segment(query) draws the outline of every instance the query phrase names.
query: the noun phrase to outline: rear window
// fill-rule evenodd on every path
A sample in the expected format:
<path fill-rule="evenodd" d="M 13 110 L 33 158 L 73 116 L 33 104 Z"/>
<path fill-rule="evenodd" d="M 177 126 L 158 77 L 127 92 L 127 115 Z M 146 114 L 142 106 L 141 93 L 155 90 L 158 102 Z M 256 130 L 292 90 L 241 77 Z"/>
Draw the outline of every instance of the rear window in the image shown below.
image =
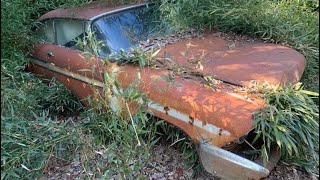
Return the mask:
<path fill-rule="evenodd" d="M 75 20 L 71 20 L 59 19 L 57 20 L 55 20 L 55 24 L 57 35 L 57 44 L 68 47 L 71 47 L 75 45 L 75 40 L 78 38 L 82 39 L 84 34 L 84 22 Z"/>
<path fill-rule="evenodd" d="M 55 42 L 54 20 L 48 20 L 44 22 L 43 23 L 37 31 L 37 33 L 39 36 L 41 42 L 51 43 L 54 44 Z"/>
<path fill-rule="evenodd" d="M 37 33 L 40 37 L 40 41 L 46 43 L 56 44 L 67 47 L 72 48 L 79 49 L 76 47 L 76 40 L 79 39 L 83 39 L 85 30 L 85 23 L 84 21 L 65 19 L 51 19 L 53 20 L 48 20 L 42 23 L 42 24 L 37 31 Z"/>

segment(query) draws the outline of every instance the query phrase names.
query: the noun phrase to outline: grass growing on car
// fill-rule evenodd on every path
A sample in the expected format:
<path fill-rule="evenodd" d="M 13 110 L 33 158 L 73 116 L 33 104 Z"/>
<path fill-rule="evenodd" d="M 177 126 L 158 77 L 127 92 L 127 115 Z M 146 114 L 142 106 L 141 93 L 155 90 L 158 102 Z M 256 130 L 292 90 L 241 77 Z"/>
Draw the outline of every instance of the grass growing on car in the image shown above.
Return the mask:
<path fill-rule="evenodd" d="M 254 114 L 255 122 L 255 130 L 257 134 L 256 139 L 261 138 L 263 142 L 260 152 L 265 162 L 268 160 L 268 155 L 273 145 L 275 145 L 280 148 L 282 159 L 286 162 L 304 168 L 309 172 L 319 173 L 317 171 L 319 164 L 319 110 L 313 99 L 319 97 L 318 93 L 307 91 L 303 89 L 302 85 L 299 83 L 289 87 L 273 86 L 266 84 L 257 85 L 252 92 L 261 94 L 266 103 L 264 108 Z"/>
<path fill-rule="evenodd" d="M 122 179 L 135 179 L 146 162 L 149 157 L 149 150 L 152 144 L 156 143 L 155 136 L 157 123 L 150 122 L 148 117 L 144 111 L 145 111 L 148 100 L 144 94 L 138 91 L 138 86 L 140 83 L 140 79 L 136 79 L 126 88 L 122 87 L 112 72 L 104 72 L 104 83 L 103 87 L 97 88 L 94 96 L 88 99 L 90 103 L 91 108 L 84 112 L 82 116 L 87 120 L 84 126 L 85 130 L 92 134 L 96 145 L 100 148 L 99 152 L 92 153 L 100 155 L 99 161 L 93 162 L 88 158 L 83 159 L 88 171 L 94 172 L 96 178 L 100 178 L 109 179 L 114 177 Z M 111 55 L 103 59 L 106 66 L 110 63 L 111 59 L 116 59 L 120 64 L 127 63 L 135 64 L 141 68 L 147 65 L 150 60 L 154 57 L 154 53 L 144 53 L 133 48 L 129 53 L 122 51 L 116 55 Z M 76 40 L 79 47 L 88 48 L 85 52 L 87 58 L 98 57 L 98 50 L 105 45 L 100 41 L 98 41 L 93 32 L 87 29 L 85 38 Z M 140 77 L 138 70 L 137 77 Z"/>

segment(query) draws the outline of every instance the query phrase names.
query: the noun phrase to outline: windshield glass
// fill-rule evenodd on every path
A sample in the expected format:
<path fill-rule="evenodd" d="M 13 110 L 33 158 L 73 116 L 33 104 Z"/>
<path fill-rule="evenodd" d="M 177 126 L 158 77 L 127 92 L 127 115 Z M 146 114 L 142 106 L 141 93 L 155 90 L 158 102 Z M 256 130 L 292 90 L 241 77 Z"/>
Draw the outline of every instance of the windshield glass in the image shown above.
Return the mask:
<path fill-rule="evenodd" d="M 168 25 L 160 21 L 160 13 L 158 9 L 154 6 L 144 6 L 141 7 L 111 15 L 102 17 L 93 22 L 92 29 L 94 33 L 97 40 L 102 42 L 102 47 L 98 50 L 99 56 L 104 57 L 108 56 L 109 54 L 119 52 L 120 49 L 127 50 L 134 47 L 138 46 L 140 42 L 156 36 L 161 35 L 169 34 L 171 30 Z"/>

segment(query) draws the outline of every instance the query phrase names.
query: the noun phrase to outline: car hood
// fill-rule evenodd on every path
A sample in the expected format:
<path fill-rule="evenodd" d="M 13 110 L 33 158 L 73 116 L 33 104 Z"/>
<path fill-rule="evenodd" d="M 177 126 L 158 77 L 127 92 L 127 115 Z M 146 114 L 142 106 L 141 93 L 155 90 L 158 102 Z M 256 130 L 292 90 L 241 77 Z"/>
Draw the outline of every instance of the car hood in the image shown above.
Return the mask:
<path fill-rule="evenodd" d="M 181 66 L 186 67 L 192 70 L 205 75 L 213 75 L 215 78 L 228 83 L 244 86 L 248 86 L 251 81 L 263 82 L 267 81 L 271 84 L 276 84 L 280 83 L 286 85 L 297 83 L 300 79 L 303 73 L 306 63 L 304 56 L 295 50 L 287 47 L 275 44 L 259 42 L 234 42 L 228 41 L 223 38 L 212 35 L 206 35 L 201 38 L 194 38 L 182 40 L 176 43 L 165 46 L 156 57 L 163 59 L 169 59 L 175 62 Z"/>

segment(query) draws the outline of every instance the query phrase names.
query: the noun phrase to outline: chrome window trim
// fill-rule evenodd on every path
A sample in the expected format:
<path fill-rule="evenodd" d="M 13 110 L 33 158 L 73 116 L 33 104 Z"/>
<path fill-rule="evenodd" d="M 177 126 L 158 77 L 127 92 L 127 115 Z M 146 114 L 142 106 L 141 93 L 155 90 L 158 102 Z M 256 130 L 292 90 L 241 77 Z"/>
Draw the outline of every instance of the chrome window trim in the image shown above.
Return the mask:
<path fill-rule="evenodd" d="M 54 45 L 58 45 L 57 42 L 57 37 L 56 24 L 55 26 L 56 19 L 52 19 L 53 23 L 54 37 Z"/>
<path fill-rule="evenodd" d="M 92 22 L 89 24 L 91 24 L 97 19 L 101 17 L 110 15 L 124 11 L 125 11 L 141 7 L 145 6 L 147 7 L 151 5 L 153 5 L 156 3 L 145 3 L 141 4 L 133 5 L 132 6 L 121 8 L 113 10 L 103 13 L 100 14 L 93 17 L 88 20 Z"/>
<path fill-rule="evenodd" d="M 150 8 L 148 7 L 151 6 L 155 5 L 155 3 L 143 3 L 141 4 L 133 5 L 131 6 L 117 9 L 103 13 L 100 14 L 91 18 L 87 22 L 87 27 L 86 25 L 87 30 L 93 31 L 92 30 L 92 26 L 95 21 L 102 17 L 107 16 L 105 17 L 111 16 L 115 14 L 116 14 L 127 11 L 127 10 L 131 10 L 145 6 L 146 8 Z"/>

